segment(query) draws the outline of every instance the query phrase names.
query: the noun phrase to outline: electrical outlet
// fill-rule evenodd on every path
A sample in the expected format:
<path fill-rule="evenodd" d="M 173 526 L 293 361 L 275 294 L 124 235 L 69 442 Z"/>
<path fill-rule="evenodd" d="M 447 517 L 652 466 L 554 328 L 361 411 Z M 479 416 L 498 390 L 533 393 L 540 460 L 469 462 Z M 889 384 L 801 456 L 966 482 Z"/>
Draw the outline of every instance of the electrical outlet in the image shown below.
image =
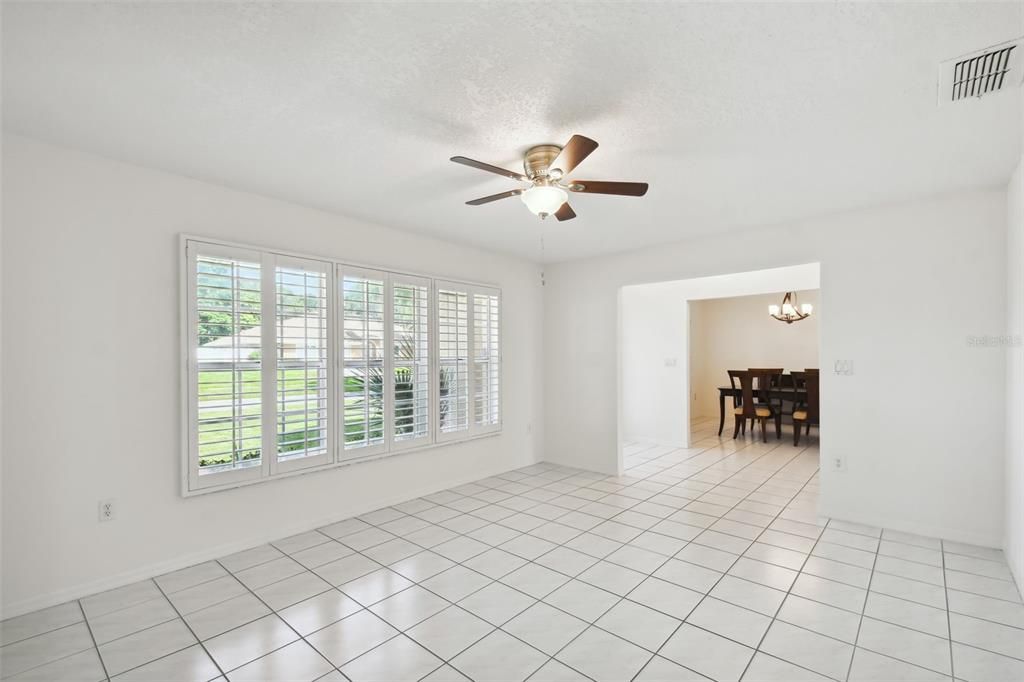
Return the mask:
<path fill-rule="evenodd" d="M 836 456 L 831 459 L 831 467 L 833 471 L 842 472 L 846 471 L 846 463 L 845 458 L 840 456 Z"/>
<path fill-rule="evenodd" d="M 834 374 L 839 375 L 853 375 L 853 360 L 836 360 L 834 363 Z"/>
<path fill-rule="evenodd" d="M 98 503 L 98 521 L 103 522 L 110 521 L 115 519 L 115 503 L 113 499 L 106 499 L 108 500 L 103 500 Z"/>

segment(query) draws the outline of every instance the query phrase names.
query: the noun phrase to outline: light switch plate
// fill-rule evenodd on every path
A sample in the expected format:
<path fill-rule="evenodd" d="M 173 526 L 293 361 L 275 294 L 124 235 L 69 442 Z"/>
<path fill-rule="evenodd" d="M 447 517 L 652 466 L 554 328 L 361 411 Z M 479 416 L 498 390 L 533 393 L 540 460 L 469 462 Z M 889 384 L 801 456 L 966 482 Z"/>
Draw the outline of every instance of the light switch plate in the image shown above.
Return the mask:
<path fill-rule="evenodd" d="M 848 376 L 853 374 L 853 360 L 836 360 L 834 363 L 834 374 Z"/>

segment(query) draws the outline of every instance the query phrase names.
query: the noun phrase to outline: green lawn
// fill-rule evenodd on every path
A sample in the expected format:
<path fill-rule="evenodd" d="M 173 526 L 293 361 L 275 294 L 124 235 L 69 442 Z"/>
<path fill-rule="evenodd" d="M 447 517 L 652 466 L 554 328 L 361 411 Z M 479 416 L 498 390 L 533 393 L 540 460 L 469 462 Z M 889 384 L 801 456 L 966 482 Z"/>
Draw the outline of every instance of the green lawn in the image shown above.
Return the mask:
<path fill-rule="evenodd" d="M 223 401 L 230 402 L 232 387 L 232 370 L 213 370 L 199 372 L 198 389 L 199 404 L 204 419 L 212 422 L 201 425 L 199 435 L 200 468 L 232 463 L 232 443 L 218 442 L 232 437 L 230 426 L 233 413 L 231 405 L 213 407 L 214 403 Z M 261 429 L 259 416 L 261 411 L 258 401 L 260 386 L 260 372 L 256 370 L 245 370 L 240 373 L 243 389 L 256 404 L 243 407 L 243 415 L 251 415 L 255 418 L 241 428 L 242 446 L 234 453 L 241 461 L 260 458 Z M 365 421 L 363 383 L 359 378 L 350 376 L 345 379 L 345 442 L 361 441 L 365 436 Z M 278 438 L 280 452 L 287 452 L 305 448 L 307 437 L 314 448 L 318 445 L 319 425 L 315 419 L 306 420 L 304 415 L 288 416 L 284 431 Z M 319 385 L 316 376 L 308 378 L 303 370 L 283 370 L 284 388 L 296 399 L 305 392 L 310 399 L 314 398 Z M 383 437 L 383 414 L 371 407 L 370 439 Z"/>
<path fill-rule="evenodd" d="M 198 379 L 198 395 L 201 402 L 204 398 L 217 399 L 230 398 L 232 370 L 218 370 L 200 371 Z M 309 389 L 316 390 L 318 379 L 312 371 L 308 380 L 304 371 L 298 369 L 284 370 L 284 386 L 286 390 L 293 391 L 301 390 L 305 386 Z M 240 380 L 253 390 L 258 390 L 260 379 L 260 370 L 245 370 L 240 373 Z"/>

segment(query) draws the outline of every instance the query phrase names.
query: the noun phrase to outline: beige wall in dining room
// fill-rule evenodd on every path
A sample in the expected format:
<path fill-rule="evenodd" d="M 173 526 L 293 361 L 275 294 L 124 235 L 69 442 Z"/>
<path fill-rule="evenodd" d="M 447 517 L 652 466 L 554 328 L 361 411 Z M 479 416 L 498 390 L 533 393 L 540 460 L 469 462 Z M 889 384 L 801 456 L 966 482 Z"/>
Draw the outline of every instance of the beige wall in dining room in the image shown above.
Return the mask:
<path fill-rule="evenodd" d="M 697 417 L 717 417 L 719 413 L 717 387 L 728 384 L 727 370 L 755 367 L 781 367 L 788 371 L 819 366 L 818 315 L 820 311 L 818 290 L 797 291 L 799 303 L 812 303 L 815 312 L 808 318 L 794 324 L 785 324 L 768 316 L 768 305 L 780 305 L 785 292 L 690 301 L 690 384 L 691 415 Z"/>

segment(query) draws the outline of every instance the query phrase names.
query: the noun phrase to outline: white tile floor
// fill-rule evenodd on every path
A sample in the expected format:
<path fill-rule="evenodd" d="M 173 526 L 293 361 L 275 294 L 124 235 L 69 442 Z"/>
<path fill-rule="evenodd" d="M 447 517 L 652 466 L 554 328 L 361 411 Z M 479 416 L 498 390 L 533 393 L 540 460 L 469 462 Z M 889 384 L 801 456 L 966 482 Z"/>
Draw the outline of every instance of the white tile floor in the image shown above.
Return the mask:
<path fill-rule="evenodd" d="M 717 420 L 695 423 L 696 446 L 686 450 L 632 445 L 627 449 L 626 475 L 616 478 L 540 464 L 383 509 L 161 577 L 5 621 L 0 656 L 4 680 L 466 680 L 950 680 L 1024 680 L 1024 607 L 999 551 L 817 518 L 817 440 L 795 449 L 790 441 L 717 438 Z"/>

